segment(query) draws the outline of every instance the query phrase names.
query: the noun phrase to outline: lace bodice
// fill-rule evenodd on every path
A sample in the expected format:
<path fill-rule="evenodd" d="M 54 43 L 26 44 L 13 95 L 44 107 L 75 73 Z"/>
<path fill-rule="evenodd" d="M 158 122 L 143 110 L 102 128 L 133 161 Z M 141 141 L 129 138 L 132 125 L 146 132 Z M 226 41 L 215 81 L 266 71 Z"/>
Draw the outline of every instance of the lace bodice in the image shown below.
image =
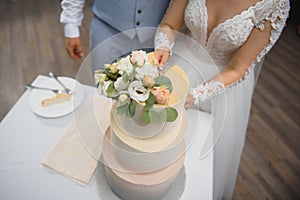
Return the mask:
<path fill-rule="evenodd" d="M 208 19 L 206 4 L 206 0 L 189 0 L 185 10 L 184 20 L 190 36 L 198 42 L 204 47 L 221 71 L 225 69 L 237 51 L 246 42 L 255 27 L 263 32 L 266 20 L 270 22 L 272 28 L 269 40 L 257 57 L 252 55 L 255 59 L 248 67 L 248 69 L 243 76 L 238 79 L 233 81 L 226 85 L 221 81 L 213 81 L 201 83 L 196 87 L 191 89 L 191 93 L 195 100 L 195 104 L 208 100 L 212 97 L 221 93 L 231 88 L 245 79 L 249 73 L 254 67 L 270 50 L 278 39 L 284 27 L 289 11 L 289 0 L 260 0 L 254 5 L 243 11 L 239 14 L 221 23 L 213 29 L 208 38 L 207 33 Z M 168 35 L 164 35 L 164 37 L 156 37 L 155 47 L 165 47 L 169 48 L 170 44 L 168 40 Z M 157 36 L 162 35 L 159 31 L 167 33 L 163 30 L 159 30 Z M 160 39 L 164 39 L 166 40 L 163 43 Z"/>
<path fill-rule="evenodd" d="M 264 28 L 264 21 L 270 21 L 273 28 L 269 42 L 248 69 L 247 73 L 237 81 L 226 87 L 218 82 L 211 81 L 210 83 L 203 83 L 190 90 L 194 98 L 196 104 L 204 100 L 210 99 L 213 96 L 217 95 L 239 83 L 248 75 L 250 70 L 255 66 L 256 62 L 259 62 L 272 47 L 279 37 L 284 27 L 286 19 L 287 19 L 289 10 L 289 4 L 288 0 L 262 0 L 232 18 L 226 20 L 213 29 L 209 37 L 207 35 L 207 18 L 208 18 L 206 6 L 206 0 L 190 0 L 185 11 L 185 23 L 189 30 L 190 36 L 200 43 L 207 51 L 216 64 L 221 70 L 225 68 L 237 50 L 242 46 L 249 36 L 254 27 L 263 30 Z"/>
<path fill-rule="evenodd" d="M 232 18 L 228 19 L 213 29 L 209 37 L 207 37 L 207 12 L 205 2 L 205 0 L 190 0 L 185 11 L 185 21 L 187 28 L 188 26 L 190 36 L 200 43 L 201 45 L 205 47 L 214 61 L 219 66 L 226 66 L 232 57 L 234 53 L 247 39 L 254 26 L 258 26 L 261 21 L 272 15 L 274 21 L 279 16 L 284 19 L 289 11 L 287 0 L 262 0 Z M 273 37 L 277 40 L 283 27 L 277 27 L 281 30 L 273 33 Z M 273 11 L 276 6 L 281 9 L 276 12 Z M 274 45 L 272 41 L 270 45 Z M 263 53 L 260 58 L 264 56 Z"/>

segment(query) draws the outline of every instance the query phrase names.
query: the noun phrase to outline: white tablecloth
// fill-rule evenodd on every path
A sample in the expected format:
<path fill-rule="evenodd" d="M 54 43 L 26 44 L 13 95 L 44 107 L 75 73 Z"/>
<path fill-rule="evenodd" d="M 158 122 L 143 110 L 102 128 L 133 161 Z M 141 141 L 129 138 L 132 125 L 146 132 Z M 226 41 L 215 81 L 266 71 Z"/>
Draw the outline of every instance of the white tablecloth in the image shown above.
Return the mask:
<path fill-rule="evenodd" d="M 36 115 L 31 111 L 28 105 L 28 99 L 31 91 L 26 91 L 2 121 L 0 125 L 0 200 L 66 200 L 70 199 L 79 200 L 110 200 L 119 199 L 111 191 L 106 182 L 103 172 L 103 167 L 99 165 L 90 183 L 86 186 L 82 186 L 70 180 L 62 175 L 43 167 L 40 163 L 52 146 L 56 143 L 66 127 L 72 121 L 72 114 L 63 117 L 52 119 L 43 118 Z M 202 199 L 207 200 L 212 199 L 213 173 L 213 164 L 212 153 L 203 160 L 198 159 L 199 145 L 203 138 L 199 135 L 188 150 L 184 167 L 184 171 L 180 174 L 177 181 L 166 198 L 174 200 L 180 196 L 180 200 L 197 200 Z M 195 122 L 200 118 L 203 122 L 200 128 L 205 129 L 205 124 L 209 124 L 209 115 L 195 110 L 188 110 L 189 125 L 188 130 L 195 130 L 197 125 Z M 38 76 L 34 82 L 37 86 L 41 80 L 48 77 Z M 87 86 L 84 86 L 86 90 L 91 88 Z"/>

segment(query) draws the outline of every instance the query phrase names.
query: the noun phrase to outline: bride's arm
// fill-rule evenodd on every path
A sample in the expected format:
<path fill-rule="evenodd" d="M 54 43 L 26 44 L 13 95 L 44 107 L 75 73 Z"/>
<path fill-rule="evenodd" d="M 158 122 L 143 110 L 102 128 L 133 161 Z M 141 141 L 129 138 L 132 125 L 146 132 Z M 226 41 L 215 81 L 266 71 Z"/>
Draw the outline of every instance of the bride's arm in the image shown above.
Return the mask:
<path fill-rule="evenodd" d="M 279 37 L 284 27 L 285 22 L 288 16 L 288 6 L 281 10 L 277 10 L 276 11 L 274 7 L 274 12 L 269 13 L 264 17 L 260 19 L 256 23 L 256 28 L 253 29 L 247 40 L 234 55 L 230 62 L 227 66 L 224 71 L 209 81 L 203 83 L 191 89 L 190 99 L 188 99 L 187 104 L 198 104 L 200 102 L 208 100 L 212 97 L 224 92 L 232 87 L 244 79 L 248 75 L 249 71 L 253 69 L 256 63 L 260 61 L 269 51 L 275 43 Z M 189 108 L 189 105 L 185 106 Z"/>
<path fill-rule="evenodd" d="M 155 37 L 155 52 L 158 63 L 164 65 L 167 61 L 172 50 L 172 46 L 173 46 L 176 35 L 176 34 L 180 29 L 183 23 L 184 19 L 184 13 L 188 0 L 172 0 L 170 3 L 169 7 L 161 23 L 160 24 Z"/>
<path fill-rule="evenodd" d="M 191 93 L 194 99 L 194 104 L 208 100 L 212 97 L 223 92 L 227 88 L 242 78 L 246 76 L 249 70 L 249 66 L 252 66 L 252 62 L 254 64 L 258 56 L 269 42 L 270 34 L 271 30 L 271 26 L 269 22 L 265 22 L 265 30 L 261 31 L 255 28 L 253 29 L 246 42 L 241 46 L 239 50 L 237 50 L 233 57 L 225 69 L 218 75 L 214 77 L 210 80 L 202 83 L 191 89 Z"/>

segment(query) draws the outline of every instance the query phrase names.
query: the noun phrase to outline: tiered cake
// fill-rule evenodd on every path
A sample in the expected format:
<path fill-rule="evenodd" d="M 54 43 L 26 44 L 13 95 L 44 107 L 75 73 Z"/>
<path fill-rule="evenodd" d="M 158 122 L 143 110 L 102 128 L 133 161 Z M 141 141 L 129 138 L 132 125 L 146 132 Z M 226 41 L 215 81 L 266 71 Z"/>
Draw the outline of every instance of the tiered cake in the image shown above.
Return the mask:
<path fill-rule="evenodd" d="M 188 92 L 189 84 L 185 74 L 179 67 L 173 66 L 165 74 L 171 81 L 173 85 L 173 92 L 167 105 L 154 105 L 154 109 L 158 112 L 166 106 L 172 107 L 176 109 L 178 113 L 177 119 L 172 122 L 166 122 L 159 120 L 153 123 L 147 124 L 141 120 L 141 114 L 144 105 L 137 104 L 135 115 L 132 119 L 124 115 L 118 115 L 116 112 L 116 105 L 114 105 L 111 114 L 111 125 L 105 136 L 103 153 L 106 177 L 113 191 L 124 200 L 152 200 L 161 199 L 167 192 L 171 186 L 183 165 L 185 156 L 185 147 L 184 136 L 187 126 L 187 120 L 186 113 L 183 107 Z"/>

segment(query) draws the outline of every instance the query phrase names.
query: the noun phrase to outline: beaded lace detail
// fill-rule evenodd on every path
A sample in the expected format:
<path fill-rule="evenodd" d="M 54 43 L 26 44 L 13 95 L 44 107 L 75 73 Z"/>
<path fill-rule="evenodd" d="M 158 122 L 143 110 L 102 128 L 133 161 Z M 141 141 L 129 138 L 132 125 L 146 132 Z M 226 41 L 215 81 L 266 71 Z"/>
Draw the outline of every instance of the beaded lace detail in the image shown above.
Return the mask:
<path fill-rule="evenodd" d="M 255 66 L 269 51 L 273 46 L 281 34 L 288 16 L 289 8 L 289 0 L 261 0 L 246 10 L 220 24 L 212 30 L 209 37 L 207 37 L 207 12 L 205 4 L 205 0 L 190 0 L 185 11 L 185 22 L 191 37 L 200 43 L 208 52 L 218 67 L 224 69 L 236 51 L 247 39 L 253 28 L 264 29 L 263 25 L 265 21 L 270 21 L 273 29 L 270 38 L 269 42 L 258 56 L 256 60 L 250 65 L 244 77 L 242 77 L 237 81 L 225 87 L 222 91 L 225 91 L 231 88 L 245 79 L 249 73 Z M 208 100 L 208 97 L 212 97 L 220 93 L 221 90 L 217 87 L 214 89 L 207 87 L 208 92 L 195 92 L 198 87 L 197 87 L 191 90 L 197 103 L 204 100 Z M 203 93 L 207 97 L 198 97 L 200 96 L 195 94 L 201 94 Z M 202 86 L 198 88 L 202 89 Z"/>
<path fill-rule="evenodd" d="M 171 45 L 167 35 L 165 33 L 161 32 L 157 32 L 155 36 L 154 45 L 155 46 L 155 50 L 158 49 L 167 49 L 170 53 L 171 56 L 172 54 L 172 48 L 174 44 L 173 42 Z"/>
<path fill-rule="evenodd" d="M 194 103 L 196 105 L 202 102 L 209 100 L 214 96 L 223 92 L 225 87 L 224 88 L 224 84 L 220 82 L 211 81 L 209 82 L 205 82 L 196 86 L 196 87 L 191 89 L 191 91 L 190 91 L 195 100 Z"/>

